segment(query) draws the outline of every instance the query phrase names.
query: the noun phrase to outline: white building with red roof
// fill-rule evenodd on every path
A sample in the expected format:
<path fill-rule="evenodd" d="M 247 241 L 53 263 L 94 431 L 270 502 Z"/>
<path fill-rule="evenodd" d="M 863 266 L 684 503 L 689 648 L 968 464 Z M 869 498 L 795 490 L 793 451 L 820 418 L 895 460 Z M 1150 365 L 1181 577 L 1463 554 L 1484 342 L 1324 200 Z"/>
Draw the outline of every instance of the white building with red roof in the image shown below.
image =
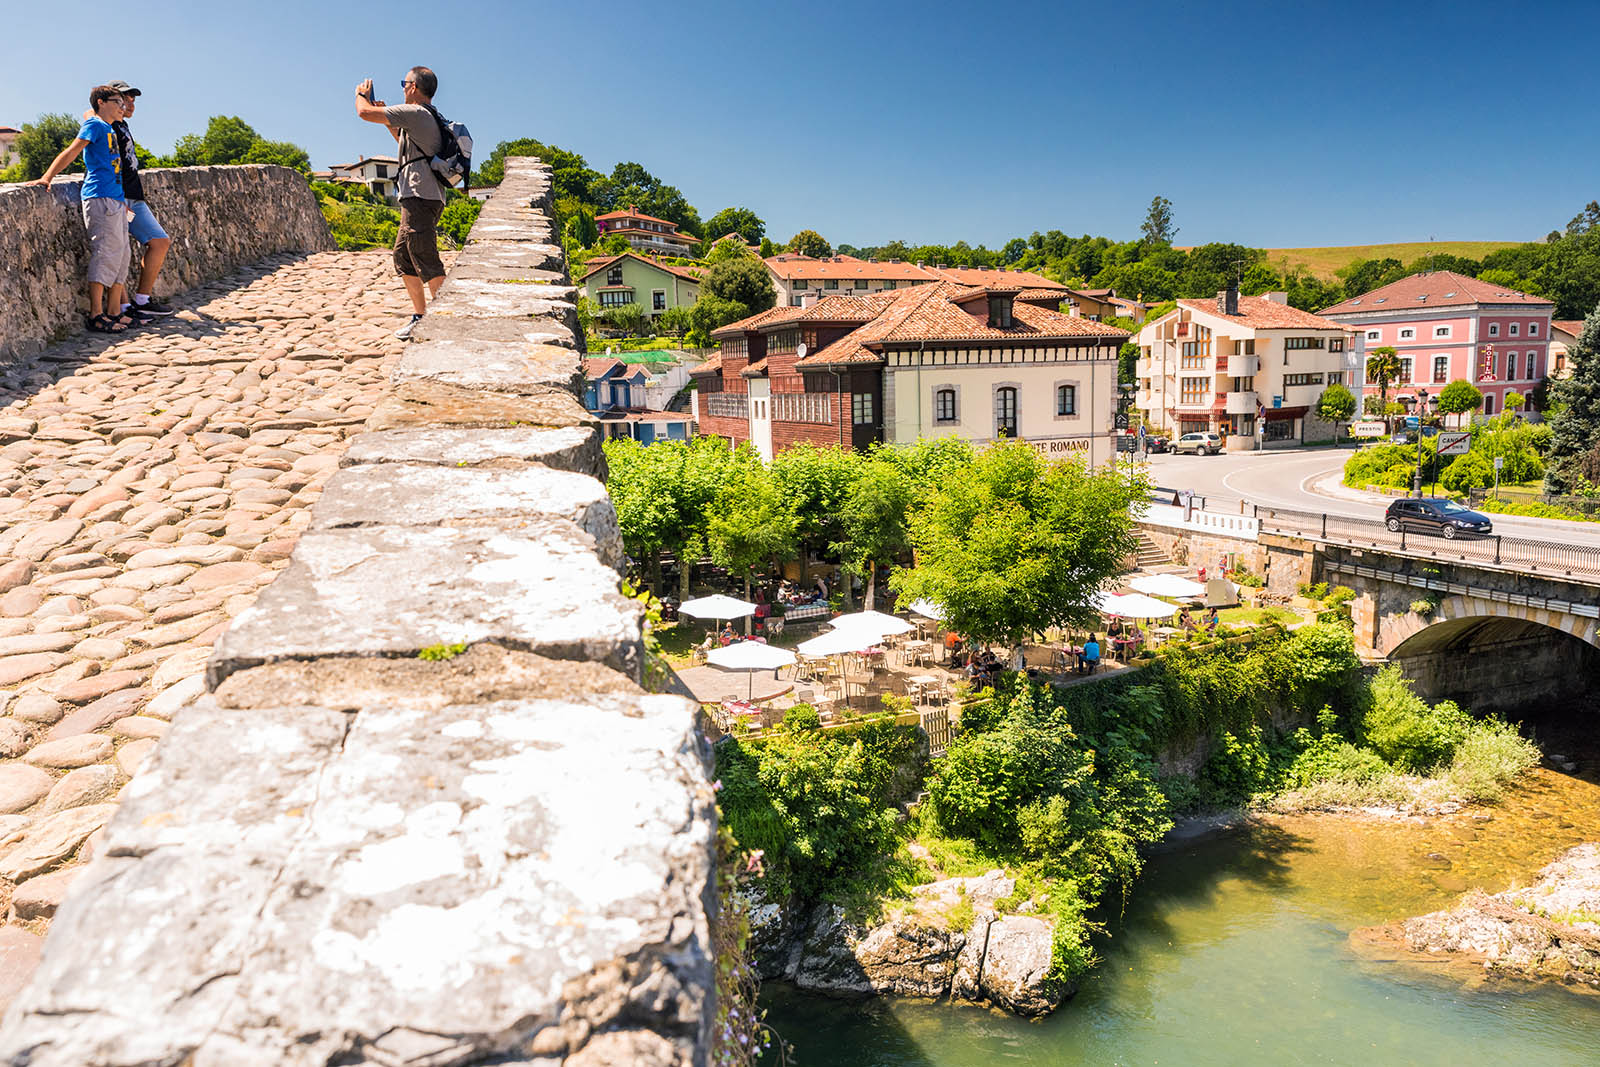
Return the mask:
<path fill-rule="evenodd" d="M 15 142 L 21 131 L 16 128 L 5 126 L 0 126 L 0 169 L 4 169 L 14 164 L 20 160 L 20 156 L 15 147 Z"/>
<path fill-rule="evenodd" d="M 1224 290 L 1212 301 L 1181 299 L 1172 311 L 1145 324 L 1138 334 L 1136 406 L 1156 429 L 1174 436 L 1203 430 L 1222 434 L 1231 450 L 1286 446 L 1331 438 L 1334 429 L 1314 416 L 1315 403 L 1329 384 L 1342 384 L 1358 394 L 1362 357 L 1346 325 L 1290 306 L 1284 292 L 1242 297 L 1237 290 Z"/>
<path fill-rule="evenodd" d="M 1118 351 L 1128 332 L 1055 310 L 1057 290 L 968 284 L 936 279 L 913 287 L 857 296 L 829 296 L 801 307 L 781 305 L 713 332 L 722 350 L 691 373 L 697 382 L 696 420 L 702 432 L 750 442 L 765 459 L 800 441 L 857 447 L 955 435 L 978 444 L 1018 437 L 1051 458 L 1081 457 L 1098 464 L 1112 457 Z"/>
<path fill-rule="evenodd" d="M 689 255 L 698 238 L 680 231 L 676 223 L 639 212 L 633 205 L 626 209 L 614 211 L 596 216 L 595 222 L 600 235 L 617 234 L 623 236 L 632 248 L 643 252 L 683 257 Z"/>
<path fill-rule="evenodd" d="M 1389 386 L 1389 397 L 1410 404 L 1423 389 L 1433 396 L 1454 380 L 1469 380 L 1485 394 L 1483 413 L 1489 416 L 1503 410 L 1505 393 L 1515 391 L 1526 396 L 1549 372 L 1549 346 L 1554 305 L 1550 300 L 1449 271 L 1433 271 L 1412 275 L 1329 307 L 1320 313 L 1357 331 L 1367 352 L 1382 346 L 1396 349 L 1403 367 L 1399 381 Z M 1367 394 L 1378 394 L 1378 384 L 1367 382 Z"/>

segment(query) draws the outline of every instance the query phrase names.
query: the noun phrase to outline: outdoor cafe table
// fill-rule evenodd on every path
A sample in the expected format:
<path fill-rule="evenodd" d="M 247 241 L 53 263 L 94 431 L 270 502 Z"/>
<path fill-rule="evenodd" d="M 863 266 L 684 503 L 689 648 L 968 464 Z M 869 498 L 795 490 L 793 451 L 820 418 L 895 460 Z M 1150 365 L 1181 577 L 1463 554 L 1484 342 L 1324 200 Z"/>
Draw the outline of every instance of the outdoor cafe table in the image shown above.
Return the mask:
<path fill-rule="evenodd" d="M 908 678 L 907 682 L 912 695 L 919 695 L 928 688 L 939 685 L 939 677 L 931 675 L 922 675 Z"/>
<path fill-rule="evenodd" d="M 922 640 L 908 641 L 903 645 L 901 650 L 903 663 L 910 663 L 919 659 L 925 653 L 931 661 L 933 657 L 934 649 L 932 641 Z"/>

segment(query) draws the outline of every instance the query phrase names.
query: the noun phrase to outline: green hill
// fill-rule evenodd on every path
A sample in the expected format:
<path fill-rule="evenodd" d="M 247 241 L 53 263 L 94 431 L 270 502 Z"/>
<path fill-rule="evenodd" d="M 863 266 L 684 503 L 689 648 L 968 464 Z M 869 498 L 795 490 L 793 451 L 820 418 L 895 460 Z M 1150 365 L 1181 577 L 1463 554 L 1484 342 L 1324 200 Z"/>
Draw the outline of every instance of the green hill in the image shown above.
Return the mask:
<path fill-rule="evenodd" d="M 1268 261 L 1278 268 L 1303 267 L 1320 278 L 1332 279 L 1338 270 L 1357 260 L 1392 258 L 1408 265 L 1420 258 L 1433 253 L 1479 259 L 1494 251 L 1524 243 L 1508 241 L 1439 241 L 1347 246 L 1267 249 Z"/>

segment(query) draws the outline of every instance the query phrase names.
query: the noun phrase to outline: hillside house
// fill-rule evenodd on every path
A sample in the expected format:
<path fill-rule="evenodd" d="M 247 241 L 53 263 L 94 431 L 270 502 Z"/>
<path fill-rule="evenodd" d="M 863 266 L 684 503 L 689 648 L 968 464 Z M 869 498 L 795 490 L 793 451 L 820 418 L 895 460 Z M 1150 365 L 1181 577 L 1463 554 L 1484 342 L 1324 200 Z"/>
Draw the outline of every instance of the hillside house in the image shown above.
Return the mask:
<path fill-rule="evenodd" d="M 1584 325 L 1584 320 L 1555 320 L 1551 322 L 1547 377 L 1554 379 L 1563 379 L 1572 377 L 1573 370 L 1571 361 Z"/>
<path fill-rule="evenodd" d="M 1285 292 L 1246 297 L 1232 289 L 1219 292 L 1214 301 L 1180 300 L 1174 310 L 1145 324 L 1138 334 L 1135 405 L 1154 427 L 1171 435 L 1208 430 L 1224 435 L 1229 449 L 1248 450 L 1260 447 L 1286 447 L 1308 440 L 1327 440 L 1334 428 L 1315 419 L 1314 406 L 1328 384 L 1341 384 L 1359 393 L 1360 350 L 1352 348 L 1351 329 L 1338 322 L 1288 306 Z"/>
<path fill-rule="evenodd" d="M 1453 380 L 1469 380 L 1484 393 L 1483 415 L 1492 415 L 1502 410 L 1504 394 L 1513 390 L 1525 395 L 1548 373 L 1553 303 L 1546 299 L 1448 271 L 1432 271 L 1412 275 L 1327 308 L 1320 314 L 1356 329 L 1368 352 L 1383 346 L 1395 347 L 1403 368 L 1398 382 L 1390 384 L 1389 397 L 1408 404 L 1424 386 L 1434 395 Z M 1370 396 L 1379 393 L 1378 383 L 1368 380 L 1365 389 Z"/>
<path fill-rule="evenodd" d="M 580 281 L 584 294 L 604 308 L 638 304 L 653 318 L 670 308 L 691 306 L 698 297 L 704 274 L 698 269 L 663 263 L 651 257 L 630 252 L 612 256 L 597 257 L 588 261 Z"/>
<path fill-rule="evenodd" d="M 584 407 L 598 418 L 608 438 L 628 437 L 647 445 L 659 440 L 686 440 L 693 435 L 693 417 L 686 412 L 665 410 L 649 407 L 651 375 L 642 364 L 629 365 L 615 358 L 591 358 L 584 361 L 586 381 L 584 397 Z"/>
<path fill-rule="evenodd" d="M 955 435 L 980 445 L 1002 438 L 1020 438 L 1051 458 L 1082 457 L 1099 464 L 1113 456 L 1112 424 L 1116 401 L 1116 358 L 1127 331 L 1052 310 L 1057 291 L 937 281 L 860 296 L 828 296 L 802 307 L 781 305 L 713 332 L 721 351 L 690 373 L 696 379 L 696 420 L 701 432 L 750 442 L 764 459 L 800 441 L 863 448 L 876 444 Z"/>
<path fill-rule="evenodd" d="M 634 250 L 652 254 L 688 257 L 699 238 L 680 232 L 677 223 L 644 214 L 632 206 L 624 210 L 612 211 L 595 217 L 595 223 L 601 236 L 616 234 L 623 236 Z"/>
<path fill-rule="evenodd" d="M 20 155 L 16 149 L 15 142 L 20 133 L 19 129 L 7 126 L 0 126 L 0 170 L 9 167 L 20 161 Z"/>
<path fill-rule="evenodd" d="M 398 157 L 378 156 L 374 157 L 364 157 L 351 164 L 332 165 L 327 173 L 330 181 L 347 181 L 362 184 L 377 196 L 387 201 L 397 200 L 399 165 Z"/>

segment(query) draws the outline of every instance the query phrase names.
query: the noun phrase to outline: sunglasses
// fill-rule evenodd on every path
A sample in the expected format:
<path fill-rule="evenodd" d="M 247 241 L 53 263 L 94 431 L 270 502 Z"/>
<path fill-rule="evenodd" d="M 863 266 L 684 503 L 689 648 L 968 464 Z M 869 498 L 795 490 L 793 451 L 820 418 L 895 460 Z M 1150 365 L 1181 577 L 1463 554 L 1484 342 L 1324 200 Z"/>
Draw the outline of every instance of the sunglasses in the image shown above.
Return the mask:
<path fill-rule="evenodd" d="M 403 90 L 407 88 L 411 87 L 416 84 L 414 81 L 406 80 L 402 80 L 401 86 Z"/>

